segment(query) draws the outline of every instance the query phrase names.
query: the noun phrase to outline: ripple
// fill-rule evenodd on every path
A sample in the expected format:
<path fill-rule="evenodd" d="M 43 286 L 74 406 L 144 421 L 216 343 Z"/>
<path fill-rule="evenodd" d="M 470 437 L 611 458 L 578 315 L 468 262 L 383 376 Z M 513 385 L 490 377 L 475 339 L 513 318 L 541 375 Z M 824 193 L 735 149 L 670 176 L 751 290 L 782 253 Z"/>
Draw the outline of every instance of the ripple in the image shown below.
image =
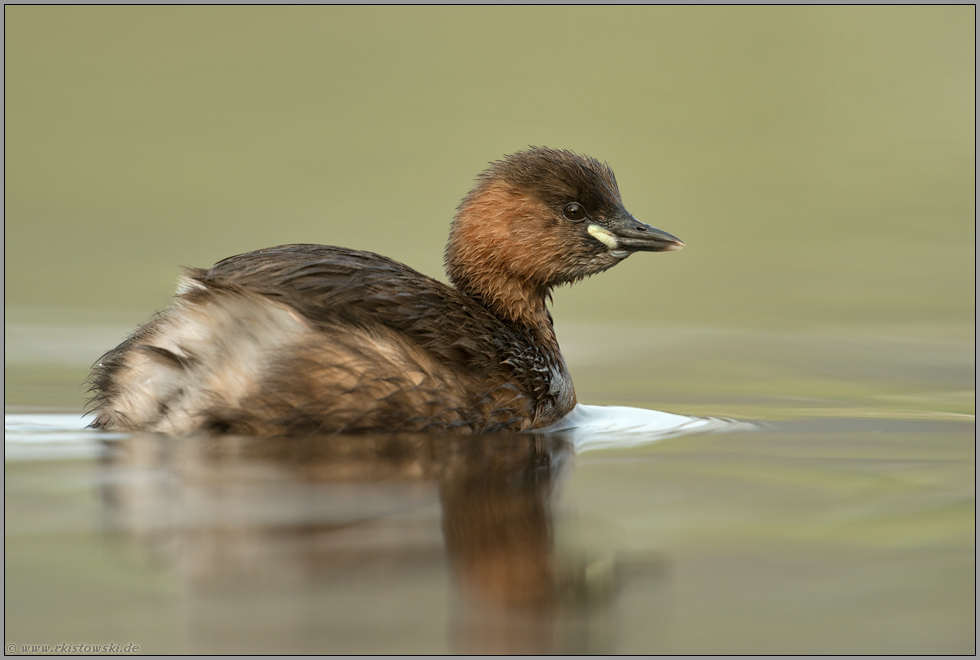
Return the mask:
<path fill-rule="evenodd" d="M 635 447 L 668 438 L 695 433 L 754 430 L 759 430 L 760 426 L 753 423 L 722 418 L 688 416 L 646 409 L 617 406 L 602 406 L 578 404 L 569 414 L 557 423 L 538 432 L 545 433 L 563 433 L 573 444 L 577 452 L 604 449 Z"/>
<path fill-rule="evenodd" d="M 576 452 L 596 450 L 635 447 L 673 437 L 696 433 L 760 429 L 760 424 L 721 418 L 687 416 L 653 410 L 618 406 L 602 406 L 578 404 L 568 415 L 556 424 L 535 432 L 540 433 L 560 433 L 574 445 Z M 68 414 L 4 414 L 4 456 L 6 461 L 79 459 L 97 457 L 104 448 L 100 441 L 129 437 L 124 433 L 111 433 L 87 428 L 95 416 Z"/>
<path fill-rule="evenodd" d="M 77 459 L 97 457 L 101 451 L 100 439 L 125 437 L 125 434 L 101 432 L 86 428 L 94 417 L 74 414 L 4 414 L 4 461 Z"/>

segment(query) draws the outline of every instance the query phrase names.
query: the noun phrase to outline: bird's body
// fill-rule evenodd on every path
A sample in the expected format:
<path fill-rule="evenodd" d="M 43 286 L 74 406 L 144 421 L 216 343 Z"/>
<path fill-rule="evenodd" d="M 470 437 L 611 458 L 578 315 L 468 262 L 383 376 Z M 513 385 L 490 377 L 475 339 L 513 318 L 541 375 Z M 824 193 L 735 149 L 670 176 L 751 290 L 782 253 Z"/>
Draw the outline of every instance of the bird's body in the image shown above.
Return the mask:
<path fill-rule="evenodd" d="M 258 435 L 358 432 L 476 432 L 541 428 L 560 420 L 577 402 L 546 306 L 551 287 L 607 269 L 636 249 L 659 251 L 679 248 L 683 243 L 668 234 L 638 222 L 623 210 L 612 172 L 598 162 L 563 151 L 533 148 L 492 165 L 460 206 L 445 254 L 452 288 L 395 261 L 372 253 L 319 245 L 286 245 L 231 257 L 206 270 L 190 269 L 182 279 L 175 303 L 98 361 L 92 376 L 97 427 L 179 434 L 198 430 Z"/>

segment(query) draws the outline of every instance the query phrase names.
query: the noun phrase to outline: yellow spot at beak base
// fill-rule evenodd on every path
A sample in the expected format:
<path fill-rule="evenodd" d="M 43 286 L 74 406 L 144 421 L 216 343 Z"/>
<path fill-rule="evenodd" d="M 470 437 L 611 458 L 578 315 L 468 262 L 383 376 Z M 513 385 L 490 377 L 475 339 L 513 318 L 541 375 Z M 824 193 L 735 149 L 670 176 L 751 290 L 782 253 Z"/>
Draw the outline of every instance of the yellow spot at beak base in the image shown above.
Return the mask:
<path fill-rule="evenodd" d="M 610 250 L 617 250 L 619 245 L 614 235 L 603 227 L 594 224 L 590 224 L 587 229 L 588 233 L 606 246 Z"/>

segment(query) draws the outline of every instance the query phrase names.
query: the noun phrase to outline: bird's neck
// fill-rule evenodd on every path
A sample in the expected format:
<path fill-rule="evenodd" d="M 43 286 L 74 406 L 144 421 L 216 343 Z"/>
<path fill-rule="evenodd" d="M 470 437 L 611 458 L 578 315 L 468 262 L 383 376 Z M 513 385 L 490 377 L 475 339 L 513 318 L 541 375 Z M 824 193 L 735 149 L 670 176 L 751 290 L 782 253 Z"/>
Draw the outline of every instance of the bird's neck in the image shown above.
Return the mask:
<path fill-rule="evenodd" d="M 552 286 L 547 277 L 548 265 L 540 263 L 542 256 L 556 250 L 532 232 L 536 217 L 546 211 L 539 202 L 499 182 L 480 186 L 464 199 L 453 222 L 445 259 L 447 275 L 457 289 L 479 301 L 497 316 L 553 336 L 552 322 L 547 307 Z"/>
<path fill-rule="evenodd" d="M 550 299 L 550 290 L 535 288 L 513 278 L 493 277 L 485 277 L 481 273 L 481 277 L 453 279 L 457 289 L 475 299 L 497 316 L 510 322 L 525 326 L 540 333 L 553 334 L 552 320 L 546 304 Z"/>

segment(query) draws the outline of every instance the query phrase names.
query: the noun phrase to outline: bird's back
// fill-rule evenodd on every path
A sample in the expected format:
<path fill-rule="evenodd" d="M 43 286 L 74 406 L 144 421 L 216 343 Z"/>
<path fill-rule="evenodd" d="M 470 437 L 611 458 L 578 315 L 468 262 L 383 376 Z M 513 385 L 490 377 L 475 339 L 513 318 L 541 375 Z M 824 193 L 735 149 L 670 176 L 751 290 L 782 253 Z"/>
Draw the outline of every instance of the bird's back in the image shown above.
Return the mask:
<path fill-rule="evenodd" d="M 209 270 L 188 270 L 174 304 L 101 359 L 92 377 L 97 427 L 176 433 L 204 430 L 249 434 L 360 432 L 518 430 L 555 421 L 574 405 L 574 395 L 556 346 L 542 345 L 530 330 L 502 320 L 471 298 L 400 263 L 372 253 L 319 245 L 289 245 L 243 254 L 219 262 Z"/>

